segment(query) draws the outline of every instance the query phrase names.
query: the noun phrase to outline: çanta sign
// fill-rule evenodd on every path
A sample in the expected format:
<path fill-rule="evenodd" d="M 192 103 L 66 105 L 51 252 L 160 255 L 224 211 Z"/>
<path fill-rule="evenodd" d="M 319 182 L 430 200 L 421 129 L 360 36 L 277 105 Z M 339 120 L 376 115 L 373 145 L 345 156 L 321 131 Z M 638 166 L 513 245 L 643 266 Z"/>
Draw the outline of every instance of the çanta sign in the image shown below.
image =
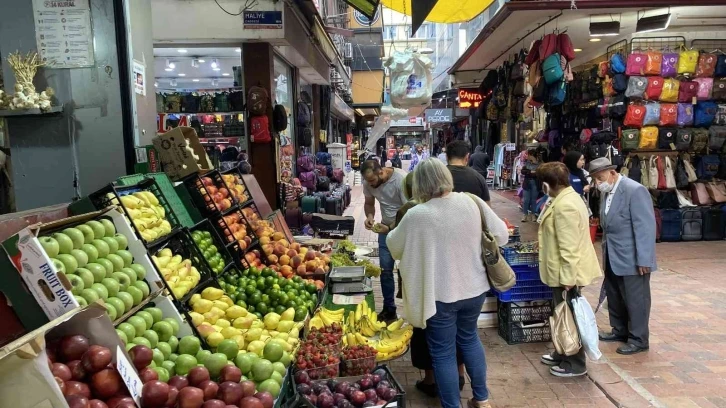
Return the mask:
<path fill-rule="evenodd" d="M 458 108 L 477 108 L 483 100 L 483 97 L 476 88 L 461 88 L 458 93 L 459 101 Z"/>
<path fill-rule="evenodd" d="M 283 22 L 282 11 L 245 11 L 243 14 L 243 29 L 283 29 Z"/>
<path fill-rule="evenodd" d="M 441 123 L 448 123 L 452 122 L 452 109 L 426 109 L 425 112 L 426 122 L 430 124 Z"/>

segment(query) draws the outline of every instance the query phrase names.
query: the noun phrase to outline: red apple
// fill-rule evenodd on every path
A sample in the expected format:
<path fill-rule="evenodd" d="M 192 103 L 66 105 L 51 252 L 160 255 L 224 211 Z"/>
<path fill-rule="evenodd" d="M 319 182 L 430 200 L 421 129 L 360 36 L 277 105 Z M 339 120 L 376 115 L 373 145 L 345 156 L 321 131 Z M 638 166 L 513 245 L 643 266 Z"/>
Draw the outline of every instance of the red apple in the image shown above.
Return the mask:
<path fill-rule="evenodd" d="M 246 398 L 242 398 L 239 404 L 240 408 L 264 408 L 264 405 L 257 398 L 253 397 L 244 397 Z"/>
<path fill-rule="evenodd" d="M 141 370 L 149 365 L 153 359 L 153 352 L 150 348 L 143 345 L 137 345 L 129 350 L 129 354 L 132 360 L 133 364 L 137 370 Z"/>
<path fill-rule="evenodd" d="M 69 395 L 65 397 L 67 403 L 70 408 L 89 408 L 89 402 L 88 398 L 83 396 L 77 395 Z"/>
<path fill-rule="evenodd" d="M 188 372 L 187 377 L 188 381 L 191 386 L 195 387 L 205 381 L 210 380 L 210 375 L 208 370 L 204 367 L 194 367 Z"/>
<path fill-rule="evenodd" d="M 107 404 L 106 403 L 102 401 L 97 399 L 94 399 L 89 401 L 89 408 L 109 408 Z"/>
<path fill-rule="evenodd" d="M 211 399 L 207 401 L 203 404 L 202 408 L 224 408 L 228 405 L 225 402 L 218 399 Z"/>
<path fill-rule="evenodd" d="M 169 385 L 157 380 L 155 381 L 150 381 L 145 383 L 142 388 L 142 392 L 141 401 L 144 408 L 163 408 L 166 404 L 169 397 Z"/>
<path fill-rule="evenodd" d="M 82 366 L 87 373 L 95 373 L 101 370 L 111 363 L 113 357 L 111 351 L 105 347 L 96 347 L 94 346 L 84 353 L 81 359 Z"/>
<path fill-rule="evenodd" d="M 139 371 L 139 376 L 143 384 L 144 384 L 150 381 L 154 381 L 159 379 L 158 374 L 156 371 L 149 367 L 145 367 Z M 172 385 L 171 383 L 170 381 L 170 385 Z"/>
<path fill-rule="evenodd" d="M 246 380 L 246 381 L 241 382 L 240 385 L 242 388 L 243 393 L 243 397 L 249 397 L 255 395 L 256 385 L 253 381 Z"/>
<path fill-rule="evenodd" d="M 242 398 L 242 388 L 238 382 L 227 381 L 220 384 L 218 392 L 217 397 L 229 405 L 237 405 Z"/>
<path fill-rule="evenodd" d="M 68 381 L 72 380 L 72 374 L 70 369 L 67 365 L 60 363 L 52 363 L 51 371 L 55 377 L 57 377 L 64 381 Z"/>
<path fill-rule="evenodd" d="M 109 398 L 119 393 L 123 387 L 122 379 L 116 370 L 107 368 L 100 371 L 93 375 L 91 379 L 91 385 L 94 391 L 94 395 L 100 398 Z"/>
<path fill-rule="evenodd" d="M 81 360 L 76 360 L 70 361 L 67 365 L 71 372 L 72 379 L 76 381 L 81 381 L 85 378 L 87 374 L 85 370 L 82 365 Z"/>
<path fill-rule="evenodd" d="M 54 378 L 60 389 L 62 394 L 65 395 L 66 393 L 66 386 L 65 381 L 61 379 L 58 377 L 54 377 Z"/>
<path fill-rule="evenodd" d="M 174 387 L 178 390 L 182 389 L 189 385 L 189 382 L 185 376 L 182 376 L 178 375 L 171 378 L 170 379 L 168 383 L 170 386 Z"/>
<path fill-rule="evenodd" d="M 79 360 L 85 352 L 89 349 L 90 345 L 89 340 L 85 336 L 79 335 L 75 335 L 73 336 L 67 336 L 62 338 L 59 345 L 60 356 L 62 360 L 66 362 L 74 360 Z"/>
<path fill-rule="evenodd" d="M 270 393 L 268 392 L 258 392 L 253 396 L 256 398 L 261 402 L 264 408 L 273 408 L 274 404 L 274 399 Z"/>
<path fill-rule="evenodd" d="M 199 408 L 203 405 L 204 401 L 203 399 L 204 395 L 203 391 L 201 389 L 194 387 L 186 387 L 179 391 L 178 398 L 178 408 Z"/>
<path fill-rule="evenodd" d="M 115 408 L 124 407 L 123 403 L 124 404 L 128 404 L 129 402 L 135 406 L 135 404 L 132 398 L 127 396 L 116 396 L 106 401 L 108 408 Z"/>
<path fill-rule="evenodd" d="M 90 387 L 86 384 L 81 382 L 75 381 L 66 381 L 66 396 L 71 395 L 80 395 L 90 399 L 91 394 Z"/>
<path fill-rule="evenodd" d="M 175 387 L 170 385 L 169 390 L 169 398 L 168 398 L 166 403 L 165 408 L 174 408 L 176 405 L 179 392 L 179 390 Z"/>
<path fill-rule="evenodd" d="M 215 398 L 218 394 L 219 386 L 216 382 L 210 380 L 206 380 L 199 384 L 198 388 L 202 390 L 204 394 L 204 401 L 210 400 Z"/>
<path fill-rule="evenodd" d="M 240 369 L 232 364 L 228 364 L 221 369 L 220 373 L 219 382 L 225 382 L 229 381 L 237 383 L 241 382 L 242 373 Z"/>

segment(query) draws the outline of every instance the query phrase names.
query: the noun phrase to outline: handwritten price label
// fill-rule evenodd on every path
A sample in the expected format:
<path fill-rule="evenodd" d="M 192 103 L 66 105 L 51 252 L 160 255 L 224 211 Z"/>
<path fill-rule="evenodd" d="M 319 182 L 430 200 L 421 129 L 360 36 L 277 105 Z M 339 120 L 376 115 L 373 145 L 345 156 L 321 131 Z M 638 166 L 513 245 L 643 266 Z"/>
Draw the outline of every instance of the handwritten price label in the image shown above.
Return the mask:
<path fill-rule="evenodd" d="M 124 383 L 128 389 L 132 398 L 133 398 L 137 405 L 141 405 L 140 400 L 141 402 L 142 385 L 141 381 L 132 364 L 128 360 L 123 352 L 122 348 L 118 345 L 117 350 L 117 369 Z"/>

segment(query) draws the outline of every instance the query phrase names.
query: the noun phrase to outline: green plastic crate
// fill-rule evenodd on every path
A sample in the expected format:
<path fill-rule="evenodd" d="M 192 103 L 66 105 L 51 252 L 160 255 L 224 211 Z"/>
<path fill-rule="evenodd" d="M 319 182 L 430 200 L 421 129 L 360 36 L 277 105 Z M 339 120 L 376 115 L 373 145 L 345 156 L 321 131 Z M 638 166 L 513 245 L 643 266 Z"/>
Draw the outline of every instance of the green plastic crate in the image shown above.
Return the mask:
<path fill-rule="evenodd" d="M 147 174 L 137 174 L 119 177 L 116 182 L 122 186 L 133 185 L 138 183 L 148 177 L 154 179 L 162 192 L 181 225 L 185 227 L 192 227 L 202 219 L 200 214 L 194 208 L 195 214 L 190 212 L 190 207 L 184 204 L 184 199 L 178 193 L 178 191 L 165 173 L 151 173 Z M 191 205 L 191 199 L 187 194 L 187 198 Z"/>

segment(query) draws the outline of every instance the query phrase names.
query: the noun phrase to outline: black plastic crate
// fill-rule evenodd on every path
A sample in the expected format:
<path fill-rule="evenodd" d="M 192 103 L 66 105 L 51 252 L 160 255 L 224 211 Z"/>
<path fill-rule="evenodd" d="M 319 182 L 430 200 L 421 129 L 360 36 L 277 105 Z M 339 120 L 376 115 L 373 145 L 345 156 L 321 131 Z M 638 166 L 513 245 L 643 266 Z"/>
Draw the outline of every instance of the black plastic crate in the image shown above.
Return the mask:
<path fill-rule="evenodd" d="M 552 313 L 552 301 L 538 302 L 534 304 L 516 303 L 499 303 L 498 310 L 498 332 L 501 337 L 506 340 L 508 344 L 514 344 L 540 342 L 546 342 L 551 340 L 551 335 L 549 323 L 549 318 Z"/>
<path fill-rule="evenodd" d="M 506 303 L 500 302 L 498 306 L 498 320 L 507 323 L 515 323 L 539 321 L 546 321 L 552 314 L 553 308 L 551 299 L 546 301 L 526 302 L 518 302 Z"/>
<path fill-rule="evenodd" d="M 219 236 L 219 232 L 208 219 L 205 219 L 188 229 L 194 240 L 194 234 L 201 233 L 208 233 L 211 239 L 211 244 L 215 246 L 222 259 L 222 269 L 214 276 L 218 276 L 223 273 L 224 269 L 228 268 L 230 264 L 237 262 L 237 258 L 233 257 L 227 248 L 227 243 Z M 200 252 L 204 255 L 205 248 L 204 250 L 202 246 L 197 245 Z M 208 260 L 209 265 L 211 269 L 215 269 L 212 265 Z"/>
<path fill-rule="evenodd" d="M 196 286 L 192 288 L 185 294 L 179 298 L 174 294 L 166 279 L 161 271 L 162 268 L 156 265 L 157 270 L 174 300 L 178 303 L 183 303 L 187 301 L 195 291 L 196 288 L 214 279 L 214 274 L 199 249 L 195 244 L 190 234 L 187 230 L 178 230 L 175 234 L 156 246 L 149 248 L 150 255 L 156 255 L 162 250 L 166 248 L 170 249 L 173 255 L 180 255 L 183 260 L 189 259 L 200 275 L 200 279 Z"/>
<path fill-rule="evenodd" d="M 240 207 L 247 205 L 253 202 L 251 195 L 247 186 L 243 179 L 242 175 L 239 171 L 238 167 L 235 166 L 234 168 L 221 172 L 223 179 L 227 176 L 234 176 L 234 182 L 232 183 L 225 181 L 226 184 L 232 193 L 235 188 L 235 185 L 241 185 L 243 188 L 241 194 L 242 196 L 237 199 L 238 203 L 240 203 Z"/>
<path fill-rule="evenodd" d="M 119 186 L 112 183 L 89 195 L 89 199 L 97 210 L 102 210 L 112 205 L 117 205 L 122 208 L 132 227 L 139 239 L 149 248 L 157 245 L 171 236 L 182 227 L 180 222 L 168 202 L 165 196 L 153 178 L 147 178 L 134 185 L 124 186 Z M 164 217 L 169 223 L 171 227 L 171 232 L 154 240 L 148 241 L 142 236 L 128 209 L 121 201 L 121 197 L 132 194 L 140 191 L 149 191 L 156 197 L 160 205 L 164 210 Z"/>
<path fill-rule="evenodd" d="M 202 214 L 207 216 L 214 215 L 228 210 L 239 203 L 229 190 L 221 175 L 216 169 L 205 174 L 192 174 L 181 180 L 192 198 L 194 204 Z M 216 193 L 224 195 L 224 191 L 226 191 L 226 197 L 229 201 L 229 207 L 221 208 L 214 201 L 213 197 Z"/>
<path fill-rule="evenodd" d="M 225 241 L 227 249 L 239 266 L 247 265 L 244 255 L 258 245 L 259 241 L 240 209 L 235 208 L 234 210 L 226 213 L 215 218 L 211 221 L 213 225 L 218 232 L 223 241 Z M 227 220 L 233 216 L 239 216 L 239 222 L 244 225 L 246 229 L 246 236 L 250 237 L 250 242 L 245 244 L 244 249 L 242 244 L 234 236 L 234 232 L 231 228 Z"/>

